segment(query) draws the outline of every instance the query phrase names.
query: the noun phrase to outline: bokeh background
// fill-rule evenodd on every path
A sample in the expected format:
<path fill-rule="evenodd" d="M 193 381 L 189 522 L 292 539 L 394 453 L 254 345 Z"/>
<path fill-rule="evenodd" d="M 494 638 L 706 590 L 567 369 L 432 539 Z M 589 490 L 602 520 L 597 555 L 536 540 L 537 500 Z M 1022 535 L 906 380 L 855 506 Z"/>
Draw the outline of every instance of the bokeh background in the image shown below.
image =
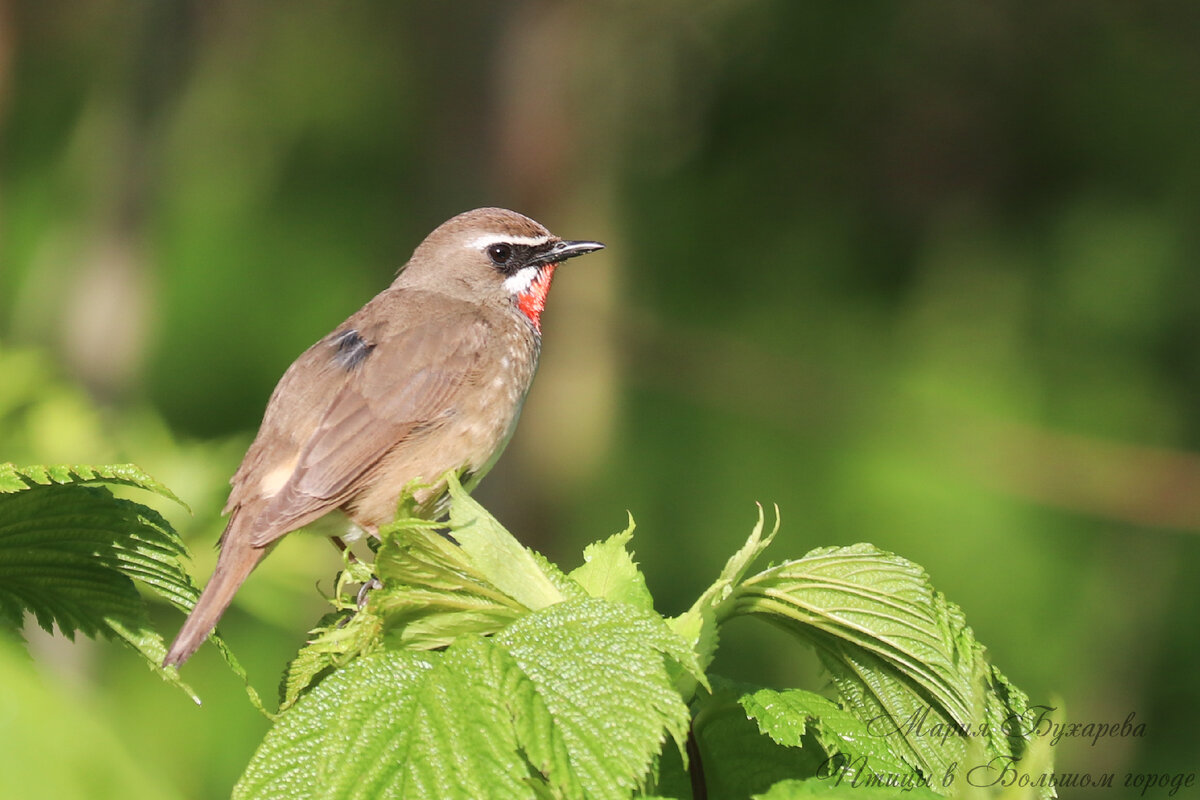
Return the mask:
<path fill-rule="evenodd" d="M 875 4 L 716 0 L 655 2 L 240 3 L 229 0 L 0 0 L 0 459 L 22 463 L 135 461 L 175 489 L 195 511 L 162 507 L 194 547 L 196 575 L 208 577 L 225 491 L 275 382 L 293 358 L 384 286 L 428 230 L 455 213 L 485 204 L 515 207 L 567 237 L 603 239 L 609 249 L 561 270 L 546 314 L 543 362 L 517 438 L 477 495 L 522 539 L 571 568 L 584 544 L 638 521 L 635 550 L 663 612 L 683 611 L 749 531 L 759 502 L 780 504 L 784 523 L 773 557 L 799 556 L 815 546 L 870 541 L 919 562 L 966 616 L 998 664 L 1037 701 L 1063 706 L 1070 722 L 1144 722 L 1145 736 L 1059 743 L 1060 770 L 1116 775 L 1116 789 L 1063 796 L 1122 798 L 1125 773 L 1199 771 L 1200 444 L 1200 6 L 1188 0 L 1096 3 L 926 0 Z M 116 644 L 67 641 L 30 632 L 33 659 L 1 658 L 0 780 L 57 797 L 225 797 L 268 726 L 214 654 L 203 651 L 184 671 L 206 701 L 197 709 Z M 338 560 L 316 537 L 291 537 L 250 581 L 222 628 L 266 696 L 317 614 Z M 726 674 L 773 685 L 820 684 L 810 656 L 772 630 L 748 622 L 732 626 L 717 665 Z M 157 618 L 169 636 L 181 618 L 164 607 Z"/>

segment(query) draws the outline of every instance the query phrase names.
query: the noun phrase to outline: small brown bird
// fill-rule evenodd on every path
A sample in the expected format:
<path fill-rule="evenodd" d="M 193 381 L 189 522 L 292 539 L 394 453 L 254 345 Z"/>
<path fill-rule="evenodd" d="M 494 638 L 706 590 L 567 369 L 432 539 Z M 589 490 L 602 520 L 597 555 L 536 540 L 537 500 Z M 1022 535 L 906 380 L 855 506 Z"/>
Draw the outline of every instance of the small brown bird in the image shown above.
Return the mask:
<path fill-rule="evenodd" d="M 563 241 L 534 220 L 505 209 L 487 208 L 465 212 L 440 225 L 422 242 L 392 284 L 301 356 L 287 370 L 270 398 L 260 430 L 231 482 L 233 488 L 224 511 L 229 515 L 215 572 L 165 657 L 165 665 L 181 665 L 211 633 L 241 584 L 279 538 L 337 509 L 362 529 L 372 533 L 393 519 L 402 490 L 415 480 L 433 482 L 455 469 L 468 489 L 477 484 L 499 456 L 513 432 L 537 366 L 541 336 L 540 318 L 555 269 L 564 260 L 603 248 L 595 241 Z M 414 495 L 424 515 L 433 517 L 442 512 L 446 489 L 444 481 Z"/>

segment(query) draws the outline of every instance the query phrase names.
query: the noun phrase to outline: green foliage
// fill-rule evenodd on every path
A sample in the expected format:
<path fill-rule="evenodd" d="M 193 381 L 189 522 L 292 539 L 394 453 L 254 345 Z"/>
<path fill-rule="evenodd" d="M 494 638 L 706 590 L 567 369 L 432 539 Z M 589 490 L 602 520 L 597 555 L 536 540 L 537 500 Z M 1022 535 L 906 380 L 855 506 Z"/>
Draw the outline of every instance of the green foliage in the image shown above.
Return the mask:
<path fill-rule="evenodd" d="M 670 682 L 663 656 L 689 663 L 690 653 L 656 616 L 595 599 L 567 600 L 524 616 L 495 637 L 462 636 L 442 652 L 386 650 L 358 659 L 321 682 L 281 718 L 256 755 L 234 796 L 246 798 L 301 797 L 319 785 L 327 797 L 534 797 L 542 788 L 556 796 L 627 797 L 660 749 L 664 727 L 682 746 L 689 712 Z"/>
<path fill-rule="evenodd" d="M 690 768 L 702 770 L 704 783 L 711 797 L 743 796 L 766 790 L 779 781 L 804 778 L 818 773 L 824 754 L 816 747 L 802 748 L 798 742 L 790 745 L 780 744 L 761 730 L 759 724 L 743 707 L 743 699 L 755 691 L 757 687 L 732 683 L 713 675 L 711 693 L 700 691 L 693 703 L 693 731 L 696 759 Z M 674 777 L 664 775 L 664 790 L 680 784 L 690 785 L 690 776 Z"/>
<path fill-rule="evenodd" d="M 219 4 L 199 18 L 192 3 L 74 4 L 5 2 L 0 87 L 0 460 L 105 463 L 133 459 L 195 507 L 194 518 L 160 508 L 196 553 L 195 575 L 207 577 L 227 483 L 281 371 L 296 355 L 382 287 L 431 225 L 468 206 L 515 197 L 559 233 L 610 239 L 610 256 L 560 276 L 548 310 L 546 359 L 515 442 L 521 449 L 478 494 L 523 538 L 546 544 L 565 568 L 584 545 L 624 526 L 611 515 L 631 507 L 640 523 L 636 551 L 660 611 L 685 610 L 731 551 L 749 497 L 777 499 L 790 516 L 772 559 L 865 539 L 923 564 L 1023 689 L 1065 689 L 1076 722 L 1137 710 L 1152 735 L 1109 747 L 1056 747 L 1074 770 L 1174 771 L 1194 764 L 1200 699 L 1186 665 L 1200 657 L 1200 626 L 1171 623 L 1200 617 L 1197 452 L 1200 447 L 1200 271 L 1195 270 L 1200 194 L 1195 3 L 942 3 L 887 5 L 868 15 L 855 3 L 641 3 L 491 4 L 355 3 Z M 152 756 L 187 797 L 225 797 L 261 735 L 227 675 L 207 652 L 183 673 L 206 698 L 196 714 L 118 647 L 101 647 L 55 659 L 46 673 L 123 709 L 94 730 Z M 315 619 L 313 579 L 332 574 L 332 548 L 302 536 L 286 540 L 247 584 L 222 627 L 267 685 Z M 738 622 L 724 629 L 719 669 L 781 687 L 797 685 L 793 647 L 773 647 L 776 629 Z M 141 795 L 97 777 L 91 797 Z M 58 770 L 90 768 L 64 755 Z"/>
<path fill-rule="evenodd" d="M 320 797 L 628 797 L 631 791 L 686 798 L 696 780 L 713 796 L 840 796 L 874 786 L 876 791 L 915 790 L 918 797 L 956 792 L 959 765 L 972 758 L 1023 757 L 1027 743 L 1003 724 L 1026 708 L 1025 697 L 991 668 L 958 609 L 931 589 L 924 572 L 910 562 L 867 545 L 821 549 L 746 577 L 771 540 L 762 513 L 749 539 L 687 613 L 668 621 L 660 617 L 628 548 L 633 528 L 586 548 L 584 564 L 567 575 L 518 543 L 450 477 L 452 512 L 445 533 L 426 521 L 404 516 L 383 532 L 373 573 L 354 563 L 343 576 L 332 613 L 293 661 L 284 683 L 281 713 L 237 787 L 238 798 L 310 797 L 318 785 Z M 718 645 L 720 625 L 736 615 L 760 616 L 813 645 L 830 671 L 832 698 L 802 689 L 779 691 L 730 683 L 705 671 Z M 349 599 L 351 583 L 379 580 L 362 605 Z"/>
<path fill-rule="evenodd" d="M 100 482 L 137 487 L 179 502 L 173 493 L 133 465 L 24 467 L 0 463 L 0 621 L 15 631 L 29 612 L 48 633 L 56 627 L 65 637 L 102 635 L 120 640 L 140 654 L 155 672 L 195 697 L 174 671 L 160 667 L 166 649 L 161 635 L 152 629 L 134 580 L 182 610 L 192 607 L 199 592 L 181 564 L 186 548 L 168 522 L 159 513 L 143 505 L 114 497 Z"/>
<path fill-rule="evenodd" d="M 687 613 L 669 620 L 656 613 L 646 582 L 628 549 L 634 526 L 586 549 L 584 563 L 568 575 L 518 542 L 450 476 L 451 513 L 446 528 L 404 513 L 384 531 L 372 566 L 348 558 L 331 601 L 334 607 L 284 673 L 279 714 L 233 792 L 236 798 L 620 798 L 635 795 L 686 798 L 701 785 L 709 796 L 804 797 L 870 797 L 901 790 L 919 797 L 964 794 L 964 765 L 1030 757 L 1029 741 L 1009 722 L 1025 714 L 1027 698 L 988 663 L 959 609 L 933 590 L 920 567 L 868 545 L 820 549 L 746 577 L 773 537 L 761 512 L 749 539 Z M 113 495 L 102 483 L 132 486 L 175 499 L 172 493 L 133 465 L 16 468 L 0 466 L 0 608 L 11 631 L 30 612 L 44 628 L 119 639 L 134 648 L 165 678 L 188 691 L 173 670 L 160 669 L 164 641 L 150 628 L 135 580 L 186 612 L 198 593 L 179 563 L 185 549 L 169 525 L 153 510 Z M 830 695 L 734 684 L 708 672 L 724 622 L 741 615 L 761 617 L 814 646 L 830 674 Z M 221 640 L 213 638 L 232 668 L 244 676 Z M 1050 769 L 1045 749 L 1026 761 Z M 1043 788 L 1025 797 L 1053 796 Z"/>
<path fill-rule="evenodd" d="M 869 769 L 877 774 L 903 776 L 912 774 L 912 769 L 894 756 L 884 737 L 878 736 L 868 723 L 819 694 L 799 689 L 780 692 L 768 689 L 743 693 L 737 700 L 747 715 L 757 723 L 759 730 L 778 744 L 787 747 L 805 747 L 806 737 L 819 745 L 821 750 L 847 764 L 846 773 L 850 779 Z"/>
<path fill-rule="evenodd" d="M 162 635 L 151 627 L 145 602 L 137 590 L 137 583 L 184 612 L 191 611 L 200 592 L 182 565 L 188 550 L 172 527 L 155 509 L 115 496 L 101 483 L 145 489 L 185 506 L 174 493 L 133 464 L 21 466 L 3 462 L 0 466 L 0 626 L 16 634 L 28 612 L 46 632 L 56 629 L 71 640 L 77 632 L 89 637 L 103 636 L 119 640 L 140 654 L 152 670 L 200 703 L 194 691 L 180 679 L 177 670 L 161 666 L 167 651 Z M 252 704 L 266 712 L 239 662 L 218 635 L 212 638 L 229 667 L 244 680 Z"/>
<path fill-rule="evenodd" d="M 934 591 L 922 569 L 902 558 L 863 544 L 850 547 L 817 549 L 803 558 L 777 565 L 743 582 L 722 605 L 719 615 L 757 614 L 814 644 L 843 704 L 857 716 L 887 734 L 894 753 L 926 776 L 943 775 L 964 759 L 971 736 L 985 736 L 988 753 L 1020 758 L 1024 753 L 1007 736 L 1004 721 L 1024 713 L 1027 699 L 987 663 L 983 647 L 977 643 L 959 608 Z M 855 731 L 844 729 L 853 742 Z"/>

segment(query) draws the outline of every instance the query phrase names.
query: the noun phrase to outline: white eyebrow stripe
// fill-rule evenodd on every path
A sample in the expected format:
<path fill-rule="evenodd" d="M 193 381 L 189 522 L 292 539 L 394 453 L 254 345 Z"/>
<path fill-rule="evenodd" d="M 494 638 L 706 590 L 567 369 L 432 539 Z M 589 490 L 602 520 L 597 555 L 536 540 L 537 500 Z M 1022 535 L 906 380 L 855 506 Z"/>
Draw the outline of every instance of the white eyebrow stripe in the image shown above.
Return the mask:
<path fill-rule="evenodd" d="M 550 241 L 552 237 L 545 235 L 531 237 L 508 234 L 485 234 L 468 241 L 465 246 L 472 249 L 482 249 L 490 245 L 499 243 L 516 244 L 535 246 L 544 244 Z"/>
<path fill-rule="evenodd" d="M 510 293 L 515 295 L 524 293 L 529 289 L 540 270 L 540 266 L 529 266 L 521 269 L 512 275 L 505 279 L 503 285 Z"/>

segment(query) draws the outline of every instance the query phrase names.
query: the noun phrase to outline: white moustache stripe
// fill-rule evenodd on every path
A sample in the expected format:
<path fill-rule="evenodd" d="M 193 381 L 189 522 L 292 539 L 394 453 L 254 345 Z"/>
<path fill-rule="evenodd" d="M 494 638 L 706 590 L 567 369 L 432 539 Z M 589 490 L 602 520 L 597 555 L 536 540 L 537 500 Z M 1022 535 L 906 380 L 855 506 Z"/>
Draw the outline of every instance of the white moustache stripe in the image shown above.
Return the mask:
<path fill-rule="evenodd" d="M 510 234 L 485 234 L 467 242 L 465 246 L 472 249 L 482 249 L 490 245 L 499 243 L 516 244 L 535 246 L 547 243 L 551 237 L 544 235 L 533 237 L 522 236 Z"/>
<path fill-rule="evenodd" d="M 509 277 L 505 279 L 504 286 L 511 294 L 518 295 L 528 291 L 533 282 L 536 278 L 540 270 L 540 266 L 530 266 L 521 269 Z"/>

